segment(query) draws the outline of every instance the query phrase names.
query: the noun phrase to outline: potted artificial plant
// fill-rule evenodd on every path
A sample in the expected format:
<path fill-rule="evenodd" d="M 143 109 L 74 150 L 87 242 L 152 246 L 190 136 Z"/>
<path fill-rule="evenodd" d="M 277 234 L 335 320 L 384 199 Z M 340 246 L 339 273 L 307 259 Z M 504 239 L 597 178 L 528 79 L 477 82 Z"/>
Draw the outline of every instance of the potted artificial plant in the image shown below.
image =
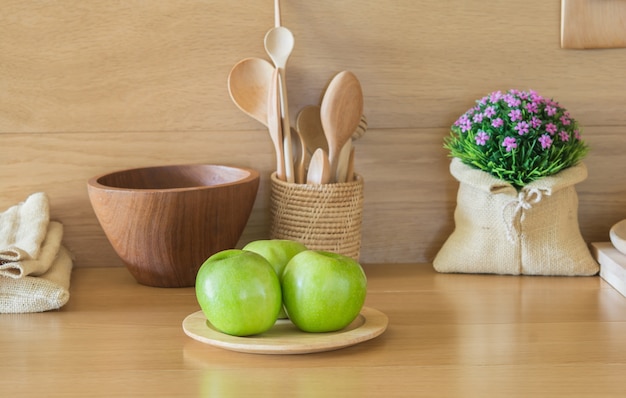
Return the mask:
<path fill-rule="evenodd" d="M 476 101 L 477 105 L 465 112 L 453 125 L 449 136 L 444 139 L 444 146 L 452 157 L 450 172 L 460 182 L 454 216 L 455 228 L 435 257 L 434 268 L 440 272 L 485 273 L 521 275 L 592 275 L 598 273 L 598 267 L 580 233 L 578 222 L 578 200 L 575 185 L 588 177 L 583 161 L 589 148 L 581 138 L 578 124 L 563 107 L 556 102 L 531 91 L 510 90 L 505 93 L 496 91 Z"/>

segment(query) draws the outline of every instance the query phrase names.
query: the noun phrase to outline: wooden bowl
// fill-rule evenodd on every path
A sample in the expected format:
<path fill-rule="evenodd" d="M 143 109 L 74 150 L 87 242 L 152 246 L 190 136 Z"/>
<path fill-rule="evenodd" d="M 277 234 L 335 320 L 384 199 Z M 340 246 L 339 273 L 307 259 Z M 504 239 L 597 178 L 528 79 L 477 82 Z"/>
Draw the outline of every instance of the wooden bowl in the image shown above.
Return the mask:
<path fill-rule="evenodd" d="M 252 169 L 215 165 L 177 165 L 129 169 L 94 177 L 88 180 L 88 194 L 96 216 L 109 241 L 135 279 L 141 284 L 158 287 L 185 287 L 194 286 L 197 272 L 204 261 L 213 253 L 236 246 L 248 220 L 257 194 L 260 173 Z"/>
<path fill-rule="evenodd" d="M 622 220 L 611 227 L 609 233 L 611 242 L 616 249 L 623 254 L 626 254 L 626 220 Z"/>

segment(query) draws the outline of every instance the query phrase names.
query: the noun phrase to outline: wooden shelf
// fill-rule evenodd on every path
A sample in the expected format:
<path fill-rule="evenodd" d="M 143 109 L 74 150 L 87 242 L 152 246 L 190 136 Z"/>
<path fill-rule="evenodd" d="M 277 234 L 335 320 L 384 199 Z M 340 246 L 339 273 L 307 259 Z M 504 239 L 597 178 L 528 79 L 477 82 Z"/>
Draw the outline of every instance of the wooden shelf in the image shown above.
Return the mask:
<path fill-rule="evenodd" d="M 381 264 L 364 266 L 368 279 L 367 306 L 383 312 L 390 318 L 387 330 L 375 339 L 335 351 L 298 355 L 264 355 L 239 353 L 207 345 L 186 336 L 182 328 L 183 318 L 199 309 L 193 288 L 165 289 L 138 285 L 125 268 L 76 268 L 73 273 L 70 302 L 59 311 L 38 314 L 0 315 L 0 375 L 0 395 L 8 397 L 59 397 L 76 396 L 105 397 L 285 396 L 362 396 L 412 397 L 424 393 L 439 396 L 488 397 L 623 396 L 623 378 L 626 371 L 626 300 L 600 277 L 548 277 L 438 274 L 430 264 Z"/>

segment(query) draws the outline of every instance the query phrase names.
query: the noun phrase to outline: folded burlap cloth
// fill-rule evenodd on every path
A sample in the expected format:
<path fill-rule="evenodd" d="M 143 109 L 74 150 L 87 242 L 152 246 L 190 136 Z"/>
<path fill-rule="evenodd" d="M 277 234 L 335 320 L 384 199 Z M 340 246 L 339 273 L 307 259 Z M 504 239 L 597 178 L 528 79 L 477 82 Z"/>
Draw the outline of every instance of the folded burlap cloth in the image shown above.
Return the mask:
<path fill-rule="evenodd" d="M 0 215 L 0 313 L 16 313 L 41 312 L 61 308 L 69 299 L 69 286 L 73 263 L 71 253 L 62 246 L 63 224 L 49 219 L 49 202 L 46 193 L 34 193 L 23 202 L 10 208 Z"/>

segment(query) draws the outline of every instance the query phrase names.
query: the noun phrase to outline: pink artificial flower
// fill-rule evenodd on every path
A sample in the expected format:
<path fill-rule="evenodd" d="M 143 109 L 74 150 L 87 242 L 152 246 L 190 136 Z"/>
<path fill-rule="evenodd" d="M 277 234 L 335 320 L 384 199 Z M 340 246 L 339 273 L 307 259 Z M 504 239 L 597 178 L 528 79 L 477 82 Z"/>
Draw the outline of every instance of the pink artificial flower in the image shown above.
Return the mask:
<path fill-rule="evenodd" d="M 464 132 L 470 131 L 472 127 L 472 124 L 470 120 L 468 119 L 466 119 L 462 125 L 461 123 L 461 131 Z"/>
<path fill-rule="evenodd" d="M 484 116 L 489 118 L 495 115 L 496 114 L 496 110 L 494 106 L 490 106 L 486 108 L 484 112 Z"/>
<path fill-rule="evenodd" d="M 512 137 L 506 137 L 503 142 L 502 145 L 502 146 L 506 147 L 506 151 L 509 152 L 518 147 L 517 146 L 516 139 Z"/>
<path fill-rule="evenodd" d="M 534 129 L 535 129 L 539 128 L 542 124 L 542 121 L 537 116 L 533 116 L 532 121 L 531 119 L 531 124 Z"/>
<path fill-rule="evenodd" d="M 544 101 L 543 97 L 533 90 L 530 90 L 530 97 L 533 102 L 540 103 Z"/>
<path fill-rule="evenodd" d="M 561 115 L 560 120 L 563 125 L 570 125 L 571 123 L 570 118 L 569 120 L 566 116 L 562 116 Z"/>
<path fill-rule="evenodd" d="M 557 127 L 556 125 L 552 123 L 548 123 L 546 126 L 546 131 L 551 134 L 549 135 L 554 135 L 557 131 Z"/>
<path fill-rule="evenodd" d="M 533 114 L 538 112 L 538 106 L 536 102 L 530 102 L 526 104 L 525 107 L 529 113 L 533 113 Z"/>
<path fill-rule="evenodd" d="M 510 111 L 508 115 L 511 121 L 521 120 L 522 119 L 521 110 L 517 109 L 514 109 Z"/>
<path fill-rule="evenodd" d="M 484 146 L 489 138 L 490 138 L 488 134 L 482 130 L 478 132 L 478 133 L 475 137 L 476 144 L 480 146 Z"/>
<path fill-rule="evenodd" d="M 483 114 L 481 113 L 476 113 L 473 117 L 473 121 L 476 123 L 481 123 L 483 119 Z"/>
<path fill-rule="evenodd" d="M 510 108 L 511 107 L 516 107 L 520 105 L 521 104 L 521 100 L 517 98 L 514 95 L 508 94 L 504 96 L 504 100 Z"/>
<path fill-rule="evenodd" d="M 490 94 L 490 102 L 493 103 L 497 103 L 502 97 L 502 93 L 501 91 L 497 91 Z"/>
<path fill-rule="evenodd" d="M 555 115 L 557 111 L 555 107 L 548 105 L 545 109 L 548 116 L 553 116 Z"/>
<path fill-rule="evenodd" d="M 569 135 L 566 131 L 562 130 L 563 131 L 560 131 L 559 135 L 561 139 L 561 141 L 565 142 L 569 141 L 570 136 Z"/>
<path fill-rule="evenodd" d="M 516 125 L 514 129 L 518 132 L 519 135 L 523 135 L 529 132 L 529 126 L 527 122 L 521 121 Z"/>
<path fill-rule="evenodd" d="M 501 118 L 497 118 L 493 120 L 492 123 L 491 123 L 494 128 L 497 128 L 503 126 L 504 123 L 502 119 Z"/>
<path fill-rule="evenodd" d="M 543 149 L 548 149 L 552 145 L 552 141 L 551 137 L 547 134 L 544 134 L 538 139 Z"/>
<path fill-rule="evenodd" d="M 470 130 L 472 126 L 471 122 L 466 114 L 463 114 L 455 123 L 456 126 L 460 127 L 460 128 L 462 132 L 466 132 Z"/>

